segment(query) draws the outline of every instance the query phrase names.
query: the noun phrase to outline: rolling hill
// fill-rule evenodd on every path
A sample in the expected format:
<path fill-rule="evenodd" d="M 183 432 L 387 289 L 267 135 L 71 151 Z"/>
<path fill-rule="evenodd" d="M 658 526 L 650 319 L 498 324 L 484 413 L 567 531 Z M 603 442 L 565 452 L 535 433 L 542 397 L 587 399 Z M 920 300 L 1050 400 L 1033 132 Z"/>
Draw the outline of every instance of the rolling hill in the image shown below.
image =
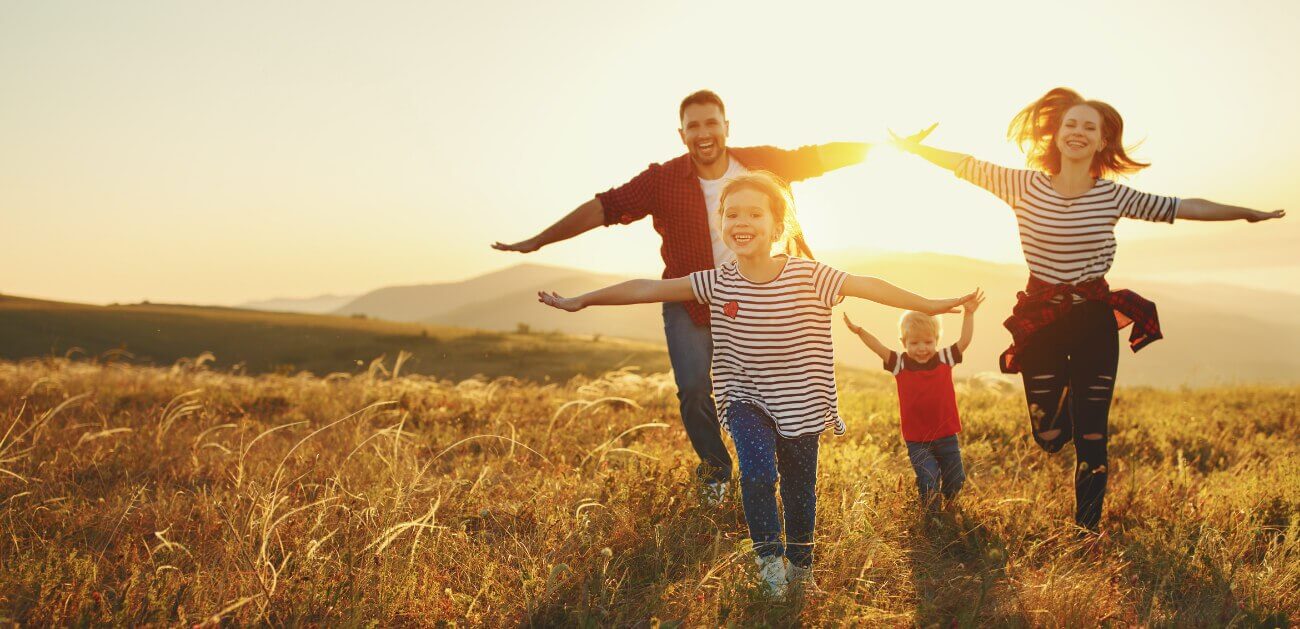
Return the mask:
<path fill-rule="evenodd" d="M 1300 295 L 1217 285 L 1191 285 L 1113 276 L 1113 286 L 1135 289 L 1158 303 L 1166 339 L 1147 347 L 1139 355 L 1123 350 L 1120 370 L 1126 383 L 1166 386 L 1300 381 L 1300 322 L 1292 314 L 1300 310 Z M 570 314 L 537 305 L 536 290 L 555 290 L 563 294 L 575 294 L 628 278 L 526 263 L 462 282 L 376 291 L 358 298 L 340 313 L 363 312 L 372 316 L 401 316 L 410 321 L 508 331 L 522 323 L 534 330 L 552 330 L 575 334 L 599 334 L 662 344 L 662 323 L 657 305 L 594 308 Z M 920 293 L 935 296 L 960 294 L 980 285 L 989 296 L 978 317 L 975 340 L 958 375 L 996 371 L 996 357 L 1011 340 L 1002 326 L 1027 275 L 1022 265 L 993 263 L 956 256 L 924 253 L 855 255 L 831 252 L 824 257 L 827 262 L 854 273 L 876 275 Z M 888 343 L 896 339 L 897 311 L 855 299 L 838 307 Z M 852 366 L 874 368 L 879 361 L 837 322 L 835 333 L 838 360 Z M 961 316 L 946 315 L 947 343 L 955 339 Z M 366 304 L 383 304 L 373 310 Z"/>
<path fill-rule="evenodd" d="M 597 340 L 553 334 L 512 334 L 349 317 L 261 312 L 241 309 L 171 305 L 94 306 L 0 295 L 0 358 L 14 360 L 72 353 L 100 356 L 110 351 L 115 360 L 166 365 L 207 352 L 215 354 L 215 365 L 226 369 L 240 365 L 248 373 L 311 371 L 316 374 L 365 371 L 373 359 L 386 355 L 389 369 L 400 351 L 412 353 L 401 370 L 459 380 L 479 373 L 492 377 L 507 375 L 534 380 L 565 379 L 577 374 L 596 375 L 629 364 L 657 372 L 668 369 L 666 354 L 659 345 L 609 338 Z"/>

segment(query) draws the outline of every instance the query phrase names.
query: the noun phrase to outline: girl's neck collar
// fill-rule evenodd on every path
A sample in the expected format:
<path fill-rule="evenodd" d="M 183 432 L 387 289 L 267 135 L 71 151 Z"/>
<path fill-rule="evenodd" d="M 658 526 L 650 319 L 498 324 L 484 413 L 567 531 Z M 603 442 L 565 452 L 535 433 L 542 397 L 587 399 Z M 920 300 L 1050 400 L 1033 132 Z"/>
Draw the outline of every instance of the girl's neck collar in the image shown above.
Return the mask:
<path fill-rule="evenodd" d="M 745 257 L 737 256 L 736 261 L 737 272 L 747 281 L 753 284 L 765 284 L 776 280 L 782 275 L 791 257 L 783 254 L 779 256 L 763 256 Z"/>

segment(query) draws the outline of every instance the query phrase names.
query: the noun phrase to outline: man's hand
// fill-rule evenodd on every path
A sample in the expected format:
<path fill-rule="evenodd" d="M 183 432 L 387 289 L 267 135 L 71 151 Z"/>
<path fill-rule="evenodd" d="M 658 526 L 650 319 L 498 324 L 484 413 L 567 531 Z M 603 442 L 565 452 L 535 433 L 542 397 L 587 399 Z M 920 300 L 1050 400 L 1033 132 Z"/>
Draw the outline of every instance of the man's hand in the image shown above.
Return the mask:
<path fill-rule="evenodd" d="M 571 312 L 575 312 L 586 307 L 576 298 L 568 298 L 562 297 L 553 291 L 549 293 L 542 291 L 538 291 L 538 301 L 552 307 Z"/>
<path fill-rule="evenodd" d="M 510 251 L 522 253 L 532 253 L 540 248 L 535 239 L 528 239 L 512 244 L 508 244 L 500 242 L 496 242 L 491 245 L 493 249 L 501 251 Z"/>

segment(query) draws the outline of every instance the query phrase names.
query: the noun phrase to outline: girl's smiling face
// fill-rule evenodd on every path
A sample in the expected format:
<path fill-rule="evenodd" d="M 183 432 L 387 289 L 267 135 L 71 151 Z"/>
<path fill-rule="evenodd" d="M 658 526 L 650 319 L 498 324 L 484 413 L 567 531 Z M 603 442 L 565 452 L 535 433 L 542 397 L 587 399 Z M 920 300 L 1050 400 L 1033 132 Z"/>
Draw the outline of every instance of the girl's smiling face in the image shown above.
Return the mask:
<path fill-rule="evenodd" d="M 724 244 L 738 256 L 752 256 L 760 253 L 770 255 L 772 246 L 780 234 L 774 220 L 769 198 L 761 192 L 752 188 L 744 187 L 732 192 L 727 196 L 721 209 L 722 221 L 721 228 Z"/>

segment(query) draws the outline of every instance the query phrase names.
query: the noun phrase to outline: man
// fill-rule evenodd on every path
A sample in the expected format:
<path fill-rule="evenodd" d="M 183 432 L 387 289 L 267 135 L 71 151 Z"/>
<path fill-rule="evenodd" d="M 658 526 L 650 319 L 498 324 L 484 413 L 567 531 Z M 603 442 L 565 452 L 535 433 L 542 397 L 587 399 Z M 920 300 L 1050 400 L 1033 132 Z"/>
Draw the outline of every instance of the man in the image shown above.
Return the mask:
<path fill-rule="evenodd" d="M 598 194 L 537 235 L 515 244 L 494 243 L 494 249 L 527 253 L 580 234 L 599 226 L 630 223 L 650 215 L 663 241 L 661 252 L 666 267 L 662 277 L 668 279 L 719 266 L 734 257 L 720 239 L 719 191 L 727 180 L 750 170 L 768 170 L 789 182 L 804 180 L 863 160 L 870 145 L 862 143 L 835 143 L 785 150 L 767 146 L 729 148 L 726 143 L 730 131 L 723 102 L 717 94 L 703 89 L 686 97 L 679 106 L 679 135 L 688 152 L 662 164 L 654 164 L 623 185 Z M 708 308 L 697 303 L 670 303 L 663 306 L 665 334 L 679 397 L 681 417 L 689 438 L 701 460 L 696 473 L 705 486 L 705 498 L 713 505 L 726 495 L 733 463 L 720 434 L 709 371 L 712 351 Z"/>

